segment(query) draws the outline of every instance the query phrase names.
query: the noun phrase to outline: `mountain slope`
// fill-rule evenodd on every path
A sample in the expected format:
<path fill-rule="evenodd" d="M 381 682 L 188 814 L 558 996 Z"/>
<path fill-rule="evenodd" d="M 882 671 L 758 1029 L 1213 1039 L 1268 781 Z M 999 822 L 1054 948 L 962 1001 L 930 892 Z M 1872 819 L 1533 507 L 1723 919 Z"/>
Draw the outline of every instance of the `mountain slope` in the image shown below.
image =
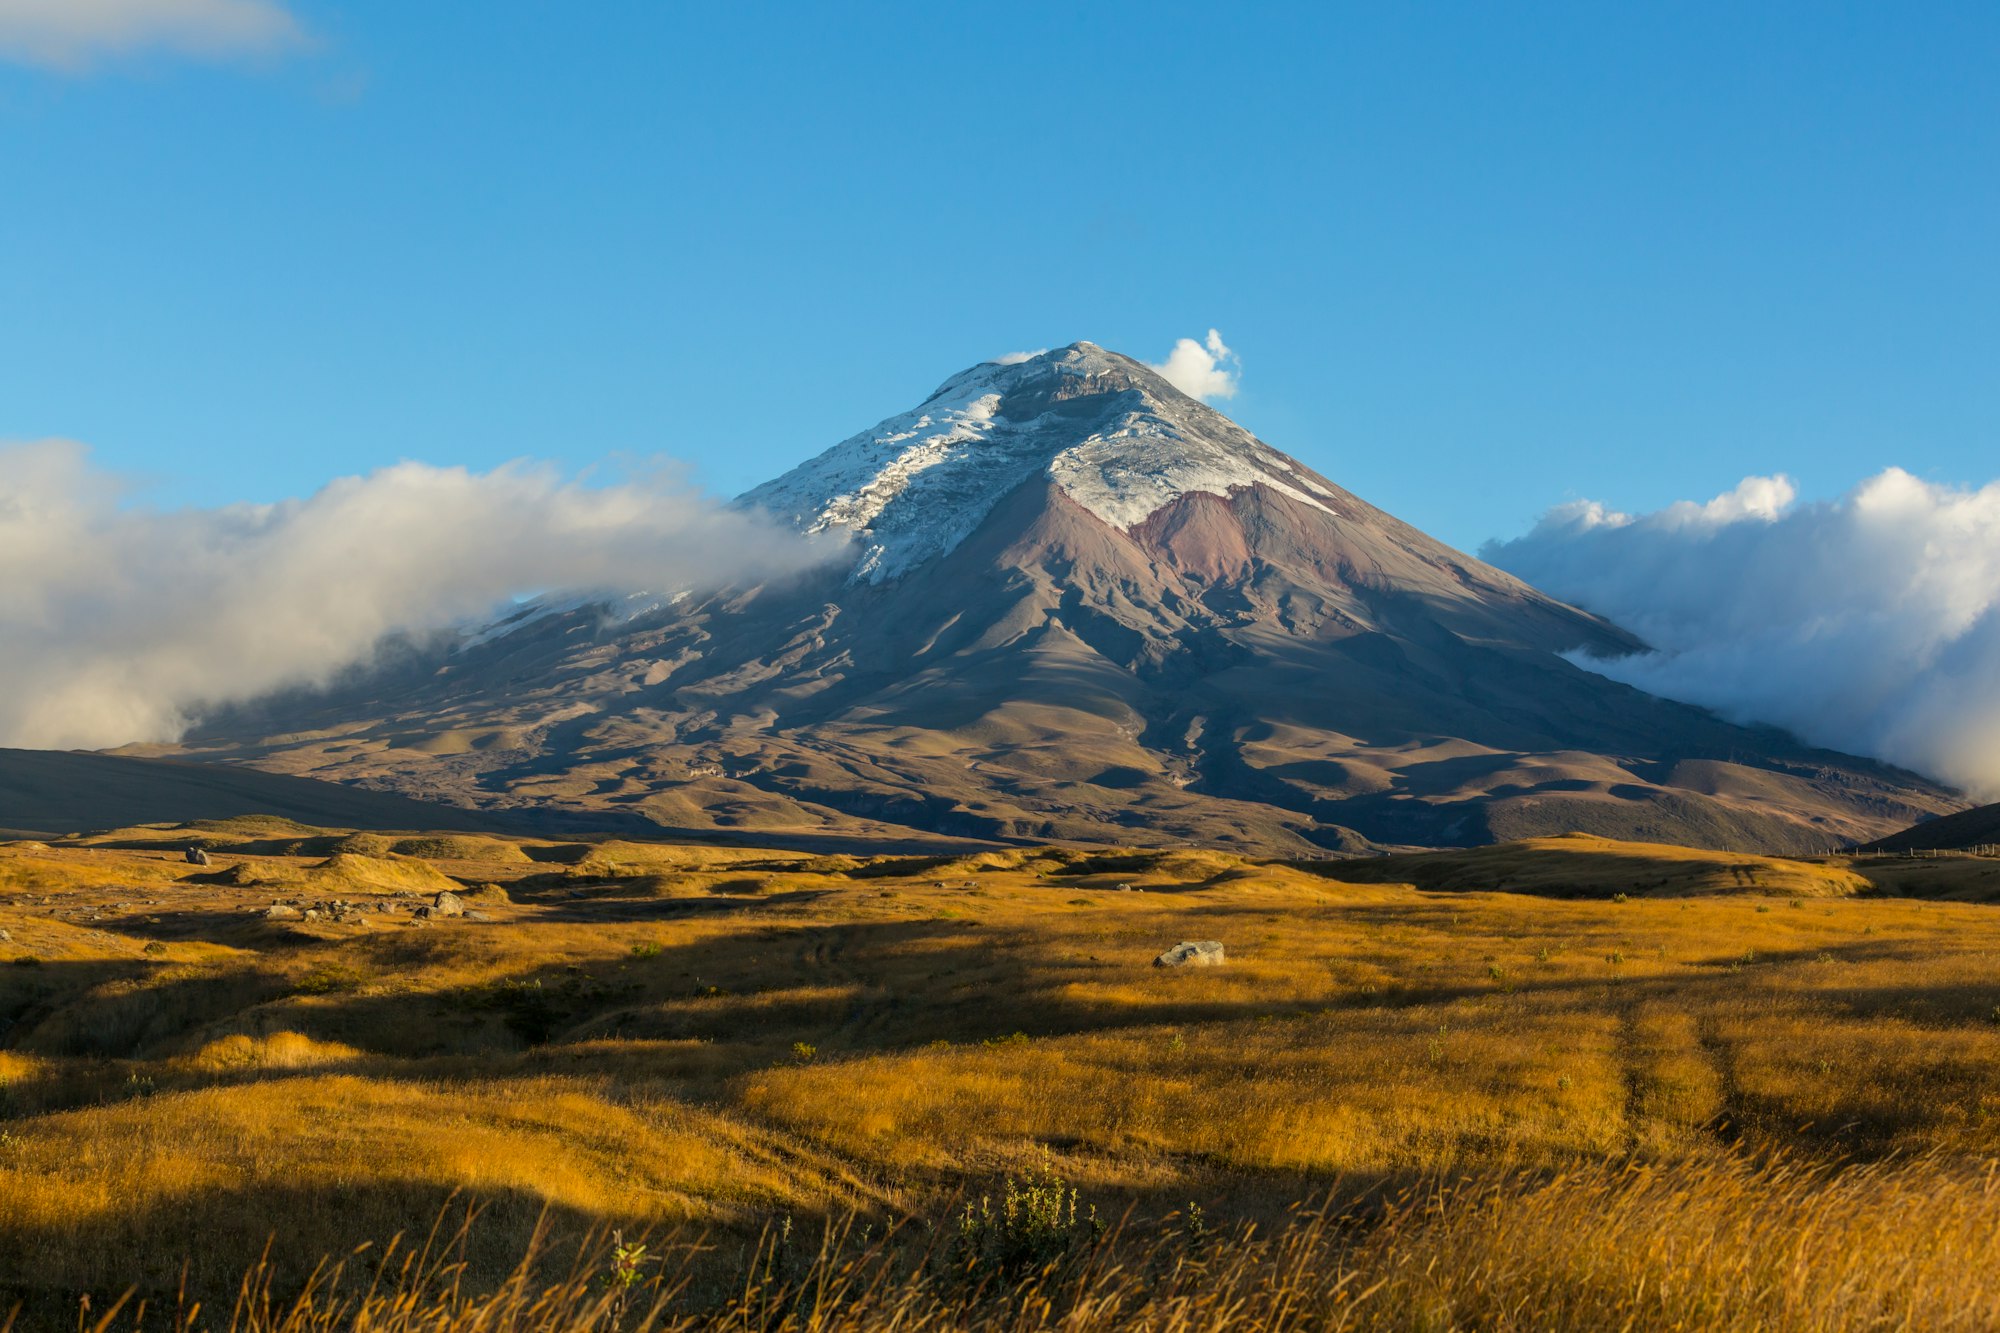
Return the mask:
<path fill-rule="evenodd" d="M 1988 804 L 1919 823 L 1871 843 L 1864 850 L 1891 852 L 1934 850 L 1966 850 L 1976 848 L 1990 849 L 2000 845 L 2000 804 Z"/>
<path fill-rule="evenodd" d="M 651 598 L 527 616 L 444 655 L 420 653 L 331 695 L 281 700 L 214 719 L 189 742 L 193 753 L 475 803 L 628 811 L 673 828 L 1139 842 L 1185 841 L 1295 850 L 1390 844 L 1470 844 L 1572 830 L 1715 847 L 1805 851 L 1875 837 L 1961 803 L 1924 780 L 1642 694 L 1570 665 L 1563 652 L 1617 655 L 1644 647 L 1624 632 L 1427 537 L 1284 456 L 1132 360 L 1084 342 L 1016 364 L 978 366 L 950 380 L 924 404 L 850 439 L 742 498 L 808 529 L 853 534 L 854 557 L 784 585 L 687 596 L 663 610 Z"/>
<path fill-rule="evenodd" d="M 259 814 L 356 829 L 492 831 L 497 822 L 463 809 L 425 804 L 392 794 L 239 769 L 139 757 L 84 753 L 0 749 L 0 836 L 53 836 L 156 823 L 179 823 Z"/>

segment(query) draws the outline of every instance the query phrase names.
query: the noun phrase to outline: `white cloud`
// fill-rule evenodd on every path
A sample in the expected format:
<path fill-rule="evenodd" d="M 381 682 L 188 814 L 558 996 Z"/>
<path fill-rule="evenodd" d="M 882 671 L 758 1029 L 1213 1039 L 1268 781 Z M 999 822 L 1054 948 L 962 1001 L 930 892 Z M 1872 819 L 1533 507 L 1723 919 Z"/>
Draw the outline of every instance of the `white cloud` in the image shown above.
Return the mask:
<path fill-rule="evenodd" d="M 209 59 L 270 54 L 294 48 L 306 41 L 303 26 L 279 0 L 0 0 L 0 59 L 73 71 L 100 59 L 155 49 Z"/>
<path fill-rule="evenodd" d="M 727 509 L 662 479 L 591 488 L 538 465 L 509 465 L 485 473 L 408 463 L 331 483 L 309 498 L 276 505 L 161 511 L 121 507 L 122 480 L 92 468 L 79 444 L 49 441 L 0 447 L 0 745 L 96 747 L 175 738 L 204 707 L 290 687 L 316 685 L 369 658 L 385 635 L 443 627 L 483 615 L 522 590 L 577 588 L 629 591 L 756 581 L 798 571 L 832 553 L 756 516 Z"/>
<path fill-rule="evenodd" d="M 990 363 L 1004 366 L 1020 364 L 1045 354 L 1049 349 L 1045 347 L 1031 351 L 1020 351 L 1007 353 L 992 359 Z"/>
<path fill-rule="evenodd" d="M 1753 478 L 1707 504 L 1684 502 L 1635 518 L 1586 501 L 1551 510 L 1527 537 L 1486 546 L 1483 556 L 1556 596 L 1596 611 L 1646 638 L 1659 653 L 1588 666 L 1648 691 L 1708 706 L 1735 719 L 1781 724 L 1814 743 L 1883 758 L 1962 786 L 1982 799 L 2000 799 L 2000 482 L 1975 490 L 1932 484 L 1892 467 L 1836 502 L 1798 505 L 1788 478 Z"/>
<path fill-rule="evenodd" d="M 1163 363 L 1149 364 L 1151 368 L 1182 392 L 1198 399 L 1231 398 L 1237 393 L 1240 374 L 1240 359 L 1223 342 L 1218 330 L 1211 328 L 1204 343 L 1185 337 L 1178 340 Z"/>

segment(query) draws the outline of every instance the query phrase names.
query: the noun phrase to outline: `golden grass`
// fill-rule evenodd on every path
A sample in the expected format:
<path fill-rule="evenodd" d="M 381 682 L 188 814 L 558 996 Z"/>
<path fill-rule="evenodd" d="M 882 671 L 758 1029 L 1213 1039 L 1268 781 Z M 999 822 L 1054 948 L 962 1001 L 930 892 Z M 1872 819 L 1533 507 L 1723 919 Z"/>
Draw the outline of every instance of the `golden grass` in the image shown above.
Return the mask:
<path fill-rule="evenodd" d="M 754 1244 L 727 1248 L 688 1233 L 587 1235 L 572 1256 L 549 1248 L 547 1228 L 531 1229 L 513 1272 L 489 1284 L 467 1280 L 483 1217 L 442 1226 L 331 1262 L 303 1283 L 266 1260 L 245 1277 L 227 1322 L 245 1333 L 346 1329 L 693 1330 L 1026 1330 L 1219 1329 L 1380 1331 L 1598 1329 L 1862 1331 L 1991 1329 L 2000 1318 L 2000 1289 L 1988 1278 L 2000 1256 L 2000 1185 L 1993 1172 L 1924 1159 L 1835 1170 L 1782 1159 L 1763 1163 L 1591 1164 L 1561 1175 L 1426 1178 L 1395 1193 L 1299 1210 L 1272 1226 L 1210 1226 L 1191 1211 L 1120 1223 L 1101 1236 L 1058 1215 L 1054 1233 L 1015 1228 L 1020 1253 L 966 1245 L 947 1219 L 881 1228 L 849 1218 L 817 1228 L 768 1227 Z"/>
<path fill-rule="evenodd" d="M 263 922 L 268 885 L 230 886 L 119 837 L 0 856 L 0 1139 L 0 1284 L 41 1320 L 70 1293 L 139 1284 L 157 1300 L 188 1257 L 211 1305 L 276 1233 L 270 1271 L 295 1287 L 322 1255 L 423 1225 L 455 1189 L 491 1202 L 465 1291 L 500 1284 L 545 1208 L 565 1245 L 592 1227 L 716 1227 L 728 1241 L 697 1265 L 708 1315 L 742 1237 L 770 1218 L 939 1213 L 952 1194 L 1049 1161 L 1106 1211 L 1153 1219 L 1188 1202 L 1268 1228 L 1236 1277 L 1203 1280 L 1250 1303 L 1299 1257 L 1297 1308 L 1371 1327 L 1724 1326 L 1731 1311 L 1769 1327 L 1978 1326 L 1997 1215 L 1982 1163 L 2000 1154 L 2000 919 L 1980 905 L 1877 897 L 1872 861 L 1775 863 L 1573 838 L 1397 861 L 1408 882 L 1361 882 L 1392 863 L 1260 863 L 1225 854 L 1023 851 L 968 858 L 817 858 L 621 844 L 519 844 L 487 861 L 336 854 L 334 864 L 482 889 L 498 920 L 410 925 L 407 914 L 292 925 Z M 1094 1311 L 1076 1327 L 1202 1323 L 1218 1309 L 1102 1276 L 1048 1297 Z M 881 1291 L 929 1328 L 1033 1319 L 883 1276 Z M 1286 1204 L 1332 1190 L 1365 1203 L 1365 1221 L 1283 1231 Z M 1151 966 L 1178 939 L 1224 940 L 1226 966 L 1182 971 Z M 243 859 L 281 883 L 327 873 L 316 853 Z M 1429 1204 L 1383 1214 L 1380 1201 L 1426 1188 Z M 1870 1254 L 1901 1227 L 1908 1260 Z M 828 1326 L 867 1326 L 872 1295 Z"/>

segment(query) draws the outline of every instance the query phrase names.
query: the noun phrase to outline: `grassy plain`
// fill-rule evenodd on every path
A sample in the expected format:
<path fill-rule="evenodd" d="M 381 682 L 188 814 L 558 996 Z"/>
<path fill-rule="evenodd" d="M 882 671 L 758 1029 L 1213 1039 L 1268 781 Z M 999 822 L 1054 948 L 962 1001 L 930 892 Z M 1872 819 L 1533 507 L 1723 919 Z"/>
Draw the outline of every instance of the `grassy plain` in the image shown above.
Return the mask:
<path fill-rule="evenodd" d="M 158 1310 L 183 1288 L 221 1312 L 254 1267 L 283 1307 L 323 1258 L 374 1240 L 348 1276 L 396 1275 L 381 1243 L 425 1229 L 455 1195 L 484 1205 L 438 1301 L 525 1300 L 551 1269 L 505 1284 L 539 1227 L 562 1255 L 592 1234 L 650 1235 L 639 1292 L 682 1283 L 663 1315 L 775 1326 L 849 1281 L 821 1326 L 1282 1325 L 1385 1327 L 1993 1327 L 2000 1313 L 2000 912 L 2000 861 L 1881 858 L 1793 861 L 1570 838 L 1366 862 L 1259 862 L 1221 853 L 1031 850 L 949 859 L 826 857 L 635 843 L 344 833 L 252 819 L 0 847 L 0 1315 L 17 1300 L 28 1323 L 74 1325 L 79 1292 L 104 1304 L 132 1286 Z M 1006 1179 L 1035 1180 L 1126 1226 L 1103 1241 L 1063 1224 L 972 1298 L 909 1257 L 949 1236 L 965 1199 L 1004 1196 Z M 860 1218 L 828 1256 L 755 1254 L 759 1234 L 806 1236 Z M 1222 968 L 1157 969 L 1152 958 L 1176 941 L 1213 938 L 1229 950 Z M 417 921 L 412 910 L 452 884 L 479 916 Z M 567 1320 L 596 1320 L 609 1290 L 593 1278 L 574 1290 Z M 205 870 L 180 861 L 190 837 L 211 850 Z M 274 902 L 318 918 L 264 919 Z"/>

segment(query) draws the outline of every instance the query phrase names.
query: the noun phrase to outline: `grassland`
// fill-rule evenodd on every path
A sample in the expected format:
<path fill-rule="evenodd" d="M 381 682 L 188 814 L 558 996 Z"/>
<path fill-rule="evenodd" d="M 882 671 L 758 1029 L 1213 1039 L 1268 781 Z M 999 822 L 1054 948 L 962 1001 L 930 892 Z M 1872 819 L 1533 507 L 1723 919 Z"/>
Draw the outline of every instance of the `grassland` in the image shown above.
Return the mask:
<path fill-rule="evenodd" d="M 1971 858 L 1780 860 L 1561 837 L 1481 851 L 1350 862 L 1261 862 L 1210 852 L 1016 851 L 953 859 L 827 857 L 620 842 L 349 833 L 250 819 L 0 846 L 0 1312 L 19 1301 L 25 1325 L 75 1325 L 78 1294 L 227 1310 L 249 1269 L 302 1328 L 352 1320 L 336 1283 L 293 1307 L 319 1262 L 373 1240 L 343 1279 L 414 1291 L 399 1317 L 444 1310 L 428 1326 L 520 1315 L 580 1245 L 597 1244 L 559 1308 L 570 1323 L 607 1322 L 614 1294 L 628 1326 L 666 1289 L 659 1317 L 770 1327 L 818 1307 L 820 1326 L 1178 1326 L 1976 1328 L 2000 1323 L 2000 937 L 2000 863 Z M 1083 1222 L 956 1228 L 966 1200 L 1005 1198 L 1008 1179 L 1035 1182 L 1023 1218 L 1057 1194 L 1122 1225 L 1101 1238 Z M 456 1196 L 483 1209 L 442 1275 L 403 1274 L 385 1242 L 424 1230 Z M 610 1230 L 649 1237 L 632 1291 L 604 1286 Z M 1179 940 L 1225 942 L 1225 967 L 1159 970 L 1153 956 Z M 453 885 L 478 916 L 419 920 L 412 910 Z M 540 1228 L 550 1258 L 507 1283 Z M 206 869 L 181 861 L 190 839 L 210 850 Z M 820 1256 L 821 1227 L 854 1224 Z M 315 917 L 265 919 L 274 902 Z"/>

